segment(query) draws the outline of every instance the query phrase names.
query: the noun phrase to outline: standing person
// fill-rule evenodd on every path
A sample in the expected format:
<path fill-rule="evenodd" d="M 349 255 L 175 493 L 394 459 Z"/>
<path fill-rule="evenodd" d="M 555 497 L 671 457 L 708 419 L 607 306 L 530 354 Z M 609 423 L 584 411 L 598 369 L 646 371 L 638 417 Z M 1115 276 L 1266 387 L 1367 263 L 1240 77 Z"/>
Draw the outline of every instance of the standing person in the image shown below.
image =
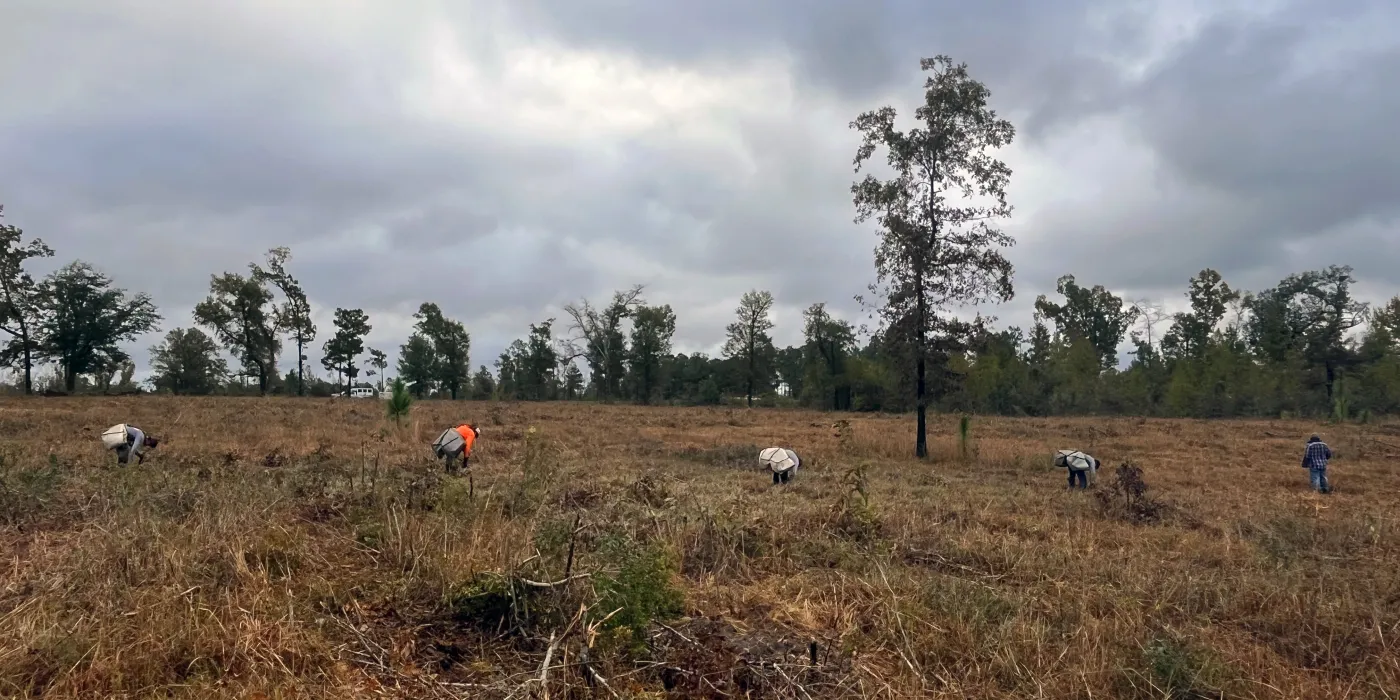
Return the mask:
<path fill-rule="evenodd" d="M 1327 476 L 1327 465 L 1332 456 L 1329 446 L 1322 442 L 1318 435 L 1313 434 L 1306 444 L 1301 466 L 1309 470 L 1312 488 L 1321 493 L 1325 494 L 1330 493 L 1330 486 Z"/>
<path fill-rule="evenodd" d="M 1081 451 L 1073 450 L 1057 450 L 1054 460 L 1054 466 L 1068 469 L 1068 484 L 1070 489 L 1074 489 L 1077 480 L 1081 489 L 1087 489 L 1092 476 L 1095 477 L 1100 463 L 1097 459 Z"/>
<path fill-rule="evenodd" d="M 457 457 L 461 455 L 461 464 L 463 468 L 467 467 L 476 441 L 480 434 L 480 429 L 469 423 L 464 423 L 444 431 L 433 443 L 434 454 L 444 460 L 446 471 L 450 472 L 454 471 L 454 463 Z"/>
<path fill-rule="evenodd" d="M 145 433 L 137 427 L 127 424 L 118 424 L 107 429 L 102 435 L 104 446 L 116 452 L 118 463 L 124 465 L 129 463 L 130 457 L 134 454 L 137 458 L 138 465 L 143 463 L 145 451 L 157 447 L 158 439 Z"/>

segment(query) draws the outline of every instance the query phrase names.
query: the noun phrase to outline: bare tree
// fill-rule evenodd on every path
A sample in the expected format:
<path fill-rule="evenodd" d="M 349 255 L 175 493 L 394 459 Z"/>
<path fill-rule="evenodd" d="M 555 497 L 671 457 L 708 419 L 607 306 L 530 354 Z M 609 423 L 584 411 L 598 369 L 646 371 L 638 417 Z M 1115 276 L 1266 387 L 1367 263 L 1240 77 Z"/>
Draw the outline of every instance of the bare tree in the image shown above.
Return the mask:
<path fill-rule="evenodd" d="M 1172 318 L 1171 314 L 1165 310 L 1164 305 L 1160 302 L 1144 298 L 1133 302 L 1132 308 L 1136 310 L 1136 332 L 1140 331 L 1148 347 L 1153 349 L 1157 347 L 1156 333 L 1155 329 L 1162 323 Z"/>
<path fill-rule="evenodd" d="M 644 285 L 635 285 L 629 289 L 615 292 L 608 307 L 596 308 L 585 298 L 578 304 L 569 304 L 563 308 L 571 319 L 570 330 L 571 336 L 561 341 L 565 363 L 581 358 L 589 365 L 591 381 L 596 388 L 599 398 L 610 399 L 620 396 L 626 369 L 627 352 L 626 337 L 623 325 L 646 302 L 642 297 Z"/>

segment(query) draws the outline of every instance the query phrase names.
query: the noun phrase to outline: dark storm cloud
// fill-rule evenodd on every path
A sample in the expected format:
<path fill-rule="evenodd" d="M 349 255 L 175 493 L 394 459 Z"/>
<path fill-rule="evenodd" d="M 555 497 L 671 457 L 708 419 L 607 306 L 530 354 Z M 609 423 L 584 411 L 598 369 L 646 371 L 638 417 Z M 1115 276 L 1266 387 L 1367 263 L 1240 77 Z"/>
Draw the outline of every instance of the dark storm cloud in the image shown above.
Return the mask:
<path fill-rule="evenodd" d="M 717 0 L 713 2 L 668 4 L 634 0 L 520 0 L 511 10 L 559 36 L 584 46 L 630 51 L 654 60 L 699 64 L 737 62 L 750 55 L 785 51 L 797 60 L 795 78 L 803 88 L 829 91 L 847 101 L 876 100 L 894 89 L 917 90 L 917 59 L 943 53 L 975 66 L 975 75 L 998 88 L 998 105 L 1029 110 L 1032 122 L 1022 127 L 1037 130 L 1099 104 L 1120 82 L 1100 55 L 1124 48 L 1144 34 L 1146 14 L 1114 3 L 1074 0 L 1052 3 L 1022 0 L 969 3 L 952 0 Z M 1091 12 L 1103 16 L 1104 22 L 1089 23 Z"/>
<path fill-rule="evenodd" d="M 1293 16 L 1251 26 L 1211 25 L 1144 83 L 1136 109 L 1143 132 L 1167 164 L 1182 178 L 1257 204 L 1273 214 L 1255 234 L 1278 241 L 1304 236 L 1368 216 L 1391 218 L 1400 210 L 1400 140 L 1394 124 L 1400 108 L 1400 43 L 1338 66 L 1314 66 L 1306 51 L 1313 17 Z M 1400 11 L 1392 11 L 1392 28 L 1400 36 Z"/>
<path fill-rule="evenodd" d="M 375 46 L 330 62 L 314 51 L 266 41 L 251 45 L 215 37 L 252 38 L 255 26 L 218 27 L 184 17 L 110 14 L 101 21 L 83 22 L 33 5 L 20 51 L 5 56 L 6 94 L 30 94 L 36 101 L 0 107 L 0 154 L 5 165 L 0 183 L 11 219 L 58 248 L 57 262 L 79 257 L 95 261 L 121 284 L 154 294 L 166 317 L 164 328 L 190 325 L 189 308 L 205 295 L 210 273 L 241 271 L 276 244 L 293 246 L 293 269 L 320 307 L 363 307 L 373 313 L 411 313 L 423 299 L 435 299 L 449 312 L 471 318 L 487 310 L 506 310 L 534 320 L 544 306 L 591 282 L 591 274 L 568 261 L 549 230 L 522 231 L 520 217 L 503 227 L 512 188 L 530 184 L 531 173 L 556 173 L 567 156 L 546 145 L 492 143 L 489 137 L 406 120 L 395 111 L 396 82 L 384 78 L 403 63 Z M 64 90 L 44 88 L 59 78 L 78 87 Z M 490 257 L 467 247 L 485 241 Z M 155 11 L 136 2 L 125 9 Z"/>
<path fill-rule="evenodd" d="M 1214 19 L 1128 88 L 1113 108 L 1149 149 L 1157 167 L 1154 177 L 1107 187 L 1104 198 L 1088 206 L 1053 208 L 1031 226 L 1040 234 L 1023 269 L 1046 282 L 1058 271 L 1093 272 L 1096 282 L 1179 297 L 1188 277 L 1206 266 L 1221 270 L 1233 284 L 1255 288 L 1269 286 L 1291 272 L 1337 264 L 1352 264 L 1360 277 L 1394 288 L 1400 283 L 1394 239 L 1400 204 L 1400 143 L 1393 120 L 1400 111 L 1400 11 L 1378 2 L 1297 3 L 1267 17 Z"/>

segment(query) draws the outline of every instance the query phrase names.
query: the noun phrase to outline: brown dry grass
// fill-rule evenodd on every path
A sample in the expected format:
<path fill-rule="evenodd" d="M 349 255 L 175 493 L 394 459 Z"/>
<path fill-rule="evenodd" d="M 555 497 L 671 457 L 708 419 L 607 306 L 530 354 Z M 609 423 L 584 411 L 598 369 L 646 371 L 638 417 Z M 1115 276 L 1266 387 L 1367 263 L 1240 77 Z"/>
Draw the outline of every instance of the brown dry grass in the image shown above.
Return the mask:
<path fill-rule="evenodd" d="M 0 516 L 0 695 L 68 697 L 527 697 L 662 697 L 695 697 L 1290 698 L 1400 698 L 1400 555 L 1396 523 L 1400 427 L 1114 419 L 976 419 L 971 461 L 959 462 L 953 417 L 934 420 L 932 464 L 911 461 L 912 419 L 853 415 L 844 441 L 827 413 L 550 404 L 423 403 L 402 430 L 384 422 L 379 404 L 356 400 L 92 398 L 0 402 Z M 1088 494 L 1067 492 L 1048 455 L 1061 447 L 1086 449 L 1111 466 L 1131 458 L 1168 509 L 1162 522 L 1139 526 L 1116 518 Z M 485 426 L 471 478 L 441 476 L 423 444 L 457 419 Z M 167 440 L 142 467 L 118 469 L 100 447 L 99 431 L 126 420 Z M 1297 463 L 1304 437 L 1316 429 L 1337 450 L 1332 496 L 1313 496 Z M 638 606 L 672 588 L 684 595 L 681 616 L 610 629 L 603 608 Z M 755 465 L 756 450 L 773 443 L 794 447 L 807 462 L 790 487 L 775 489 Z M 511 620 L 483 627 L 462 593 L 492 586 L 517 593 Z M 672 573 L 610 595 L 630 555 L 657 546 Z M 575 518 L 573 572 L 593 575 L 541 592 L 481 573 L 544 581 L 563 578 Z M 850 494 L 854 468 L 864 466 L 868 503 Z"/>

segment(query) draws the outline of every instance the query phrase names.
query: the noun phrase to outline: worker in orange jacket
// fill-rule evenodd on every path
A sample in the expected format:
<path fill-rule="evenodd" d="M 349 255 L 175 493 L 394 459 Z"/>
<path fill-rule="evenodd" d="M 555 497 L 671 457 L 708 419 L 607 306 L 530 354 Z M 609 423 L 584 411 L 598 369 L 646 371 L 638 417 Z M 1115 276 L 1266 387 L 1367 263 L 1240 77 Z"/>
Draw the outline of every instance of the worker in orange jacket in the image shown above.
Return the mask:
<path fill-rule="evenodd" d="M 455 470 L 453 465 L 460 454 L 462 468 L 467 467 L 476 441 L 480 434 L 480 429 L 469 423 L 464 423 L 444 431 L 433 444 L 434 453 L 439 458 L 443 459 L 446 471 L 451 472 Z"/>

